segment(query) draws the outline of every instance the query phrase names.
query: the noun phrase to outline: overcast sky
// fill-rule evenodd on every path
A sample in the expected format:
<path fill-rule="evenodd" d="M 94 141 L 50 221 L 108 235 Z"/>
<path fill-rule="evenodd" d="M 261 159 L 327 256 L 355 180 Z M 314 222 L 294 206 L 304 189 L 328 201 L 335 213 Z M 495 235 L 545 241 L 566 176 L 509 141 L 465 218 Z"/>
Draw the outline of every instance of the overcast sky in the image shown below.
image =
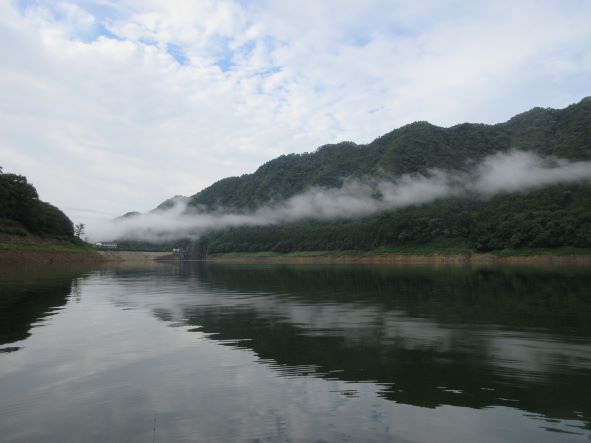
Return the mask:
<path fill-rule="evenodd" d="M 319 145 L 347 140 L 363 144 L 406 123 L 423 119 L 444 127 L 466 121 L 496 123 L 535 106 L 563 107 L 591 94 L 591 1 L 354 1 L 94 0 L 73 2 L 0 0 L 0 164 L 6 171 L 24 174 L 37 188 L 41 198 L 62 208 L 75 222 L 116 216 L 131 210 L 147 211 L 174 194 L 192 195 L 220 178 L 254 171 L 262 163 L 284 153 L 313 151 Z"/>

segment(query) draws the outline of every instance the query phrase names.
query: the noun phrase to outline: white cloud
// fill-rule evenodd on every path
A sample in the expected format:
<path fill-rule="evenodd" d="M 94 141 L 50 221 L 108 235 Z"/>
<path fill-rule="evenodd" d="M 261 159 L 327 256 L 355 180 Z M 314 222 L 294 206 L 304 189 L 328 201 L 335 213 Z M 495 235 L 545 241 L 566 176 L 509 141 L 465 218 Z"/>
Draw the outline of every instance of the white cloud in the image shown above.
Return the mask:
<path fill-rule="evenodd" d="M 241 226 L 262 226 L 296 222 L 303 220 L 324 220 L 353 219 L 455 196 L 475 195 L 486 198 L 497 193 L 523 191 L 561 183 L 568 183 L 591 179 L 591 162 L 569 162 L 563 159 L 543 158 L 529 152 L 513 151 L 487 157 L 470 171 L 448 171 L 433 169 L 426 175 L 403 175 L 392 180 L 377 181 L 370 177 L 360 180 L 346 180 L 339 188 L 312 187 L 283 201 L 269 202 L 252 211 L 240 212 L 232 208 L 218 208 L 211 210 L 189 206 L 180 201 L 169 210 L 152 212 L 142 215 L 90 225 L 88 231 L 92 240 L 117 239 L 127 239 L 157 241 L 199 237 L 212 231 Z"/>
<path fill-rule="evenodd" d="M 83 0 L 76 2 L 24 1 L 0 4 L 0 162 L 6 170 L 25 174 L 38 187 L 41 197 L 63 208 L 81 208 L 114 216 L 132 210 L 146 211 L 173 194 L 192 194 L 220 178 L 252 171 L 261 163 L 282 153 L 310 151 L 325 143 L 349 140 L 364 143 L 407 122 L 425 119 L 444 126 L 465 121 L 497 122 L 533 106 L 564 106 L 588 95 L 591 84 L 591 5 L 586 1 L 561 2 L 432 2 L 348 1 L 308 2 L 272 1 L 245 2 L 222 1 L 103 1 Z M 66 210 L 75 221 L 86 221 L 86 211 Z"/>

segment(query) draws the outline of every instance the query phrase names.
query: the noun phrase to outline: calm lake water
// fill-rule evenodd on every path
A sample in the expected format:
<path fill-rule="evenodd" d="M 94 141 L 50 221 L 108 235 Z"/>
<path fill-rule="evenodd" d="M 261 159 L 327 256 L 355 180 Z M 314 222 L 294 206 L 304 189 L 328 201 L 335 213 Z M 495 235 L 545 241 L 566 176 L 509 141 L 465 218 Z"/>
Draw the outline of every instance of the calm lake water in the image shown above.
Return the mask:
<path fill-rule="evenodd" d="M 216 265 L 179 263 L 75 270 L 56 267 L 26 270 L 0 269 L 0 440 L 7 442 L 230 442 L 234 441 L 471 442 L 551 442 L 590 441 L 591 435 L 591 273 L 590 269 L 376 267 Z"/>

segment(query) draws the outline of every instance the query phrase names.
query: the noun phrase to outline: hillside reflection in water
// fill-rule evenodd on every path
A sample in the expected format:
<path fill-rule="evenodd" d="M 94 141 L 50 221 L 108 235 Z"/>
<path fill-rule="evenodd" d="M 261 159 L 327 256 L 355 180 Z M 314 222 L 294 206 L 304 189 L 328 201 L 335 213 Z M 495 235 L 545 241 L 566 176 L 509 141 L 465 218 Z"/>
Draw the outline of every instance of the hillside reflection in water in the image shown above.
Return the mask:
<path fill-rule="evenodd" d="M 0 431 L 12 441 L 62 441 L 66 435 L 89 441 L 107 436 L 134 442 L 151 438 L 150 420 L 157 422 L 159 441 L 309 440 L 340 441 L 455 441 L 462 439 L 485 441 L 589 441 L 591 419 L 591 274 L 585 269 L 479 268 L 211 265 L 187 263 L 107 268 L 70 274 L 54 274 L 32 281 L 4 276 L 1 283 L 0 388 L 5 395 L 0 400 Z M 24 424 L 41 420 L 40 415 L 49 416 L 42 428 Z M 83 412 L 98 422 L 84 425 Z M 61 410 L 49 408 L 59 399 Z"/>

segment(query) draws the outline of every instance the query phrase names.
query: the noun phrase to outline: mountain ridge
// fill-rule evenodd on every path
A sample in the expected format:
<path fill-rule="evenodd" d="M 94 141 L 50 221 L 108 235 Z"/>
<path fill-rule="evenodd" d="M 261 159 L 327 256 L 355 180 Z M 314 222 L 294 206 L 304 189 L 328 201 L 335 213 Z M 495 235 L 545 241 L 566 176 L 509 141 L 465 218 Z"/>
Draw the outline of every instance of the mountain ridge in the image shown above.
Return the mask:
<path fill-rule="evenodd" d="M 263 164 L 252 173 L 222 179 L 189 197 L 181 197 L 187 204 L 187 215 L 194 210 L 221 213 L 251 213 L 255 209 L 288 199 L 311 189 L 340 188 L 346 178 L 394 181 L 402 175 L 428 176 L 436 169 L 467 174 L 484 161 L 498 155 L 521 151 L 543 158 L 558 158 L 573 162 L 591 160 L 591 97 L 587 97 L 563 109 L 537 107 L 497 124 L 463 123 L 444 128 L 422 121 L 411 123 L 389 132 L 364 145 L 348 142 L 323 145 L 311 152 L 282 155 Z M 362 217 L 320 221 L 308 219 L 277 224 L 223 228 L 213 227 L 197 240 L 186 239 L 174 243 L 202 253 L 325 251 L 399 249 L 431 247 L 435 250 L 448 248 L 484 252 L 507 249 L 572 247 L 587 249 L 591 248 L 591 184 L 588 179 L 577 182 L 548 184 L 528 191 L 505 191 L 487 196 L 470 193 L 460 196 L 450 196 L 421 204 L 413 204 Z M 150 213 L 164 211 L 174 205 L 176 197 L 172 197 Z"/>
<path fill-rule="evenodd" d="M 562 109 L 545 108 L 537 107 L 516 115 L 505 122 L 490 125 L 481 123 L 462 123 L 448 127 L 440 127 L 424 121 L 410 123 L 378 137 L 368 144 L 362 145 L 348 141 L 323 145 L 311 152 L 282 155 L 263 164 L 252 173 L 223 178 L 188 198 L 188 206 L 210 209 L 251 209 L 270 201 L 288 198 L 313 186 L 338 187 L 344 178 L 368 176 L 381 177 L 393 177 L 409 173 L 423 173 L 434 168 L 452 170 L 465 168 L 489 155 L 517 148 L 546 156 L 552 156 L 573 160 L 587 160 L 591 158 L 591 97 L 586 97 L 577 103 Z"/>

